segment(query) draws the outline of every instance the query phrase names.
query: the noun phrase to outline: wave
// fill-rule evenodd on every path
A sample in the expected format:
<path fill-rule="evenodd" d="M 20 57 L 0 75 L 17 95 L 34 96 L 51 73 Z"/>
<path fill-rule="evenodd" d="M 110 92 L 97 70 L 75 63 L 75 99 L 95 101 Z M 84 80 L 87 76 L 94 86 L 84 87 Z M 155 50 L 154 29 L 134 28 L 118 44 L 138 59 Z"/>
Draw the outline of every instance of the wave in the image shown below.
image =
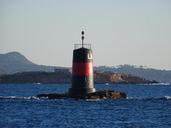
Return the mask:
<path fill-rule="evenodd" d="M 9 99 L 10 101 L 10 99 L 15 100 L 30 100 L 34 99 L 39 100 L 39 98 L 35 96 L 21 97 L 23 96 L 0 96 L 0 100 L 8 99 L 7 100 Z"/>
<path fill-rule="evenodd" d="M 171 100 L 171 96 L 164 96 L 165 99 L 170 100 Z"/>
<path fill-rule="evenodd" d="M 100 101 L 105 99 L 86 99 L 86 101 L 91 102 L 92 100 L 92 102 L 96 101 Z"/>
<path fill-rule="evenodd" d="M 0 96 L 0 100 L 48 100 L 48 98 L 47 97 L 39 98 L 35 96 L 21 97 L 23 96 Z M 155 97 L 157 98 L 153 97 L 151 97 L 147 98 L 149 97 L 143 98 L 139 97 L 141 98 L 129 97 L 127 97 L 126 100 L 171 100 L 171 96 L 164 96 L 162 97 Z M 86 99 L 86 101 L 103 101 L 106 99 Z M 122 99 L 120 100 L 124 100 L 126 99 Z"/>
<path fill-rule="evenodd" d="M 171 83 L 151 83 L 149 84 L 144 84 L 147 85 L 167 85 L 165 86 L 171 85 Z"/>
<path fill-rule="evenodd" d="M 142 98 L 140 97 L 141 98 L 128 97 L 126 98 L 129 100 L 171 100 L 171 96 L 165 96 L 161 97 L 148 97 Z"/>

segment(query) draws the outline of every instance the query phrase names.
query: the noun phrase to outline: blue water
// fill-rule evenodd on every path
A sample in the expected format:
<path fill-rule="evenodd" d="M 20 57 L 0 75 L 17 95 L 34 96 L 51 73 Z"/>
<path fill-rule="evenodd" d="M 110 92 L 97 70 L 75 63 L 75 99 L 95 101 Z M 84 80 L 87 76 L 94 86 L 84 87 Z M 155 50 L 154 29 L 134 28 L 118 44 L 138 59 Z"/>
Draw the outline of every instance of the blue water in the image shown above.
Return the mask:
<path fill-rule="evenodd" d="M 41 93 L 52 93 L 56 92 L 58 93 L 67 92 L 69 85 L 47 84 L 38 85 L 34 84 L 0 84 L 0 128 L 167 128 L 171 127 L 171 99 L 169 99 L 171 95 L 171 85 L 121 85 L 96 85 L 97 90 L 109 89 L 123 91 L 128 94 L 128 99 L 116 100 L 105 100 L 93 101 L 65 99 L 66 100 L 52 100 L 31 98 L 30 96 L 34 96 Z"/>

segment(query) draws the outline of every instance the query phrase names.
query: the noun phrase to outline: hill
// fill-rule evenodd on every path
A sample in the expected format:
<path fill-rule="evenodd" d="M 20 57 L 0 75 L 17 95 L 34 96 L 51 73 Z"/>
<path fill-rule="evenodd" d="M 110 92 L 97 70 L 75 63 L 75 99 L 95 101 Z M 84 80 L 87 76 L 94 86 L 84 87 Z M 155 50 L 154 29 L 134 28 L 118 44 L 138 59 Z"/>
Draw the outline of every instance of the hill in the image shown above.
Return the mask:
<path fill-rule="evenodd" d="M 140 77 L 144 78 L 148 80 L 155 80 L 159 82 L 166 82 L 171 83 L 171 70 L 162 70 L 149 68 L 145 68 L 141 66 L 139 67 L 131 65 L 120 65 L 116 67 L 111 67 L 105 66 L 95 67 L 95 70 L 99 71 L 104 72 L 108 71 L 118 73 L 130 74 L 131 75 Z"/>
<path fill-rule="evenodd" d="M 53 72 L 25 72 L 8 75 L 4 75 L 0 76 L 0 83 L 71 83 L 71 80 L 72 76 L 70 71 L 65 69 L 60 69 Z M 142 78 L 134 76 L 122 74 L 117 73 L 105 72 L 95 72 L 94 75 L 95 79 L 95 83 L 109 83 L 116 84 L 114 83 L 135 84 L 146 84 L 153 83 L 156 81 L 152 81 L 146 80 Z"/>
<path fill-rule="evenodd" d="M 68 68 L 52 66 L 39 65 L 34 63 L 29 60 L 24 56 L 21 54 L 17 52 L 9 52 L 11 53 L 1 54 L 0 55 L 0 75 L 7 74 L 12 74 L 20 72 L 38 72 L 36 71 L 45 72 L 53 72 L 55 68 L 60 69 L 68 69 Z M 154 81 L 162 82 L 167 83 L 165 82 L 171 83 L 171 70 L 162 70 L 149 68 L 145 68 L 141 66 L 140 67 L 129 65 L 121 65 L 116 67 L 112 66 L 113 67 L 104 66 L 94 67 L 95 71 L 102 72 L 109 72 L 122 74 L 126 74 L 139 77 L 144 78 L 151 81 L 156 80 Z"/>
<path fill-rule="evenodd" d="M 1 54 L 0 55 L 0 72 L 1 76 L 3 74 L 11 74 L 19 72 L 23 72 L 38 71 L 43 71 L 50 72 L 54 71 L 55 67 L 56 68 L 58 67 L 52 66 L 38 65 L 30 61 L 24 56 L 18 52 L 9 52 L 11 53 Z"/>

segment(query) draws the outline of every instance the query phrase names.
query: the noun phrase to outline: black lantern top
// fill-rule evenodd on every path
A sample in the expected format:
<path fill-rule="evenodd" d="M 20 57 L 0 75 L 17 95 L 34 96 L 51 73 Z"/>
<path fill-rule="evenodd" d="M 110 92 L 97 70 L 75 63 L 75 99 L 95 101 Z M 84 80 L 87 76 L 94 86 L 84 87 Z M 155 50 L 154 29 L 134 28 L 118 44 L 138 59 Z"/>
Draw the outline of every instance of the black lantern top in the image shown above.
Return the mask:
<path fill-rule="evenodd" d="M 82 40 L 82 47 L 84 47 L 84 31 L 81 32 L 82 36 L 81 38 Z"/>

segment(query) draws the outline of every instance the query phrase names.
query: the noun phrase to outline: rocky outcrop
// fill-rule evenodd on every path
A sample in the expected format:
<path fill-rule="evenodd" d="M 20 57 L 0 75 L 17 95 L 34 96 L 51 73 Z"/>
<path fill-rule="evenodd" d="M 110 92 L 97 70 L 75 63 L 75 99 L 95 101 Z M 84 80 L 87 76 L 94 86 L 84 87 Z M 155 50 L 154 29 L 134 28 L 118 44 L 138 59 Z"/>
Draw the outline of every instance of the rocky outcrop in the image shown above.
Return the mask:
<path fill-rule="evenodd" d="M 37 95 L 38 98 L 42 98 L 53 99 L 65 99 L 69 98 L 78 99 L 123 99 L 127 98 L 127 96 L 124 92 L 114 91 L 108 90 L 105 90 L 101 91 L 97 91 L 93 93 L 90 93 L 84 96 L 73 96 L 68 93 L 60 94 L 55 93 L 51 94 L 41 94 Z"/>
<path fill-rule="evenodd" d="M 138 84 L 142 83 L 140 84 L 156 83 L 158 81 L 154 81 L 146 80 L 146 79 L 135 76 L 124 74 L 119 73 L 105 72 L 96 72 L 94 73 L 95 79 L 95 83 L 119 83 L 130 84 L 128 83 L 133 84 Z"/>
<path fill-rule="evenodd" d="M 106 91 L 99 91 L 92 93 L 89 94 L 85 97 L 88 99 L 124 99 L 128 96 L 123 92 L 115 91 L 108 90 Z"/>

